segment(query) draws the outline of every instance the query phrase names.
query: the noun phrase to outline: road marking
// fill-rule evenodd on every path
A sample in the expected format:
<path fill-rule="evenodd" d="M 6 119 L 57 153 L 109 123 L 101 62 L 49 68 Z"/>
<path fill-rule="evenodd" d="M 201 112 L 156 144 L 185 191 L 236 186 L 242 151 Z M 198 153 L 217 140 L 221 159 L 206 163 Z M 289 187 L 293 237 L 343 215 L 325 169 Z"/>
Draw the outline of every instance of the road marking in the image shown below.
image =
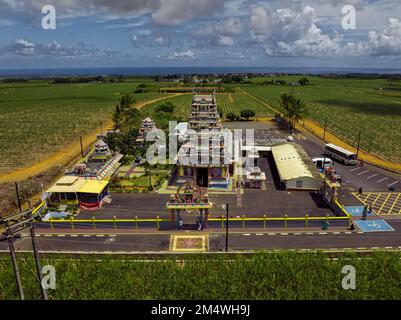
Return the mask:
<path fill-rule="evenodd" d="M 383 248 L 387 249 L 392 249 L 394 247 L 390 246 L 387 246 Z"/>
<path fill-rule="evenodd" d="M 320 235 L 324 235 L 328 233 L 326 232 L 319 232 Z"/>
<path fill-rule="evenodd" d="M 351 172 L 361 169 L 360 167 L 356 168 L 355 168 L 351 170 L 348 171 Z"/>
<path fill-rule="evenodd" d="M 352 232 L 348 231 L 346 232 L 344 233 L 346 234 L 352 234 Z"/>
<path fill-rule="evenodd" d="M 383 178 L 377 181 L 377 182 L 381 182 L 386 180 L 390 178 L 388 177 L 384 177 L 386 178 Z"/>
<path fill-rule="evenodd" d="M 116 237 L 116 235 L 112 234 L 114 235 L 109 235 L 109 237 Z"/>
<path fill-rule="evenodd" d="M 333 232 L 333 234 L 340 234 L 340 232 Z"/>
<path fill-rule="evenodd" d="M 399 181 L 396 181 L 388 185 L 386 186 L 389 187 L 390 187 L 394 185 L 399 183 Z"/>
<path fill-rule="evenodd" d="M 371 249 L 375 250 L 380 249 L 380 247 L 371 247 Z"/>
<path fill-rule="evenodd" d="M 104 237 L 104 235 L 103 234 L 100 234 L 96 235 L 96 237 Z"/>
<path fill-rule="evenodd" d="M 268 233 L 268 235 L 272 236 L 276 235 L 276 233 Z"/>
<path fill-rule="evenodd" d="M 65 235 L 63 234 L 60 234 L 56 236 L 60 237 L 65 237 Z"/>
<path fill-rule="evenodd" d="M 288 235 L 288 233 L 280 233 L 280 235 Z"/>
<path fill-rule="evenodd" d="M 366 179 L 370 179 L 378 175 L 377 173 L 376 173 L 372 175 L 366 178 Z"/>
<path fill-rule="evenodd" d="M 356 175 L 361 175 L 366 173 L 370 171 L 369 170 L 365 170 L 367 171 L 364 171 L 360 173 L 359 173 Z"/>
<path fill-rule="evenodd" d="M 74 234 L 69 235 L 72 237 L 78 237 L 78 235 Z"/>
<path fill-rule="evenodd" d="M 52 237 L 52 235 L 46 234 L 46 235 L 43 236 L 47 237 Z"/>
<path fill-rule="evenodd" d="M 83 235 L 83 237 L 90 237 L 92 235 Z"/>
<path fill-rule="evenodd" d="M 256 233 L 257 236 L 263 236 L 263 233 Z"/>
<path fill-rule="evenodd" d="M 358 247 L 355 249 L 360 250 L 364 250 L 367 248 L 365 247 Z"/>
<path fill-rule="evenodd" d="M 250 236 L 252 234 L 243 234 L 243 236 Z"/>
<path fill-rule="evenodd" d="M 391 213 L 393 209 L 397 203 L 399 198 L 401 195 L 401 193 L 399 193 L 390 209 L 389 210 L 388 212 Z"/>
<path fill-rule="evenodd" d="M 295 235 L 301 235 L 301 233 L 297 233 L 299 232 L 295 233 L 293 234 Z"/>
<path fill-rule="evenodd" d="M 309 235 L 313 235 L 313 232 L 308 232 L 305 234 Z"/>

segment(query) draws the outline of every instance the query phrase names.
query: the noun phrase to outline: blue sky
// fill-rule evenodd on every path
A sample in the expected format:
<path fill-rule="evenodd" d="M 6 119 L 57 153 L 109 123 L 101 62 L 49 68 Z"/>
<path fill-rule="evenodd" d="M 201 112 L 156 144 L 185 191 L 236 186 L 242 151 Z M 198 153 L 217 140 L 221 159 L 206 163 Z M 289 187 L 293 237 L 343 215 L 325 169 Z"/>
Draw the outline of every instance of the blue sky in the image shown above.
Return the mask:
<path fill-rule="evenodd" d="M 319 0 L 301 1 L 271 0 L 265 1 L 225 0 L 0 0 L 0 69 L 23 68 L 145 66 L 256 66 L 289 67 L 358 67 L 399 68 L 401 64 L 401 6 L 398 0 Z M 43 15 L 41 11 L 44 5 L 53 5 L 56 10 L 56 30 L 44 30 L 41 25 Z M 346 5 L 353 5 L 356 10 L 356 30 L 342 29 L 342 8 Z"/>

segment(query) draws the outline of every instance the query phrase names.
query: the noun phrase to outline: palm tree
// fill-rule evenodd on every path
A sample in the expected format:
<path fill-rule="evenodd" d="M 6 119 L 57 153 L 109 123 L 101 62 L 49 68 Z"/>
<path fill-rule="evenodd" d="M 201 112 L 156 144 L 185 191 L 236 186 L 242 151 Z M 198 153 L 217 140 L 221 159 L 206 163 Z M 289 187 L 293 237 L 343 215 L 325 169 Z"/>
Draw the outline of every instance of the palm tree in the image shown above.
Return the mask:
<path fill-rule="evenodd" d="M 288 119 L 289 124 L 291 129 L 294 129 L 296 125 L 299 121 L 304 119 L 308 113 L 305 103 L 301 100 L 292 95 L 287 93 L 283 93 L 280 97 L 280 106 L 283 111 L 283 116 Z"/>

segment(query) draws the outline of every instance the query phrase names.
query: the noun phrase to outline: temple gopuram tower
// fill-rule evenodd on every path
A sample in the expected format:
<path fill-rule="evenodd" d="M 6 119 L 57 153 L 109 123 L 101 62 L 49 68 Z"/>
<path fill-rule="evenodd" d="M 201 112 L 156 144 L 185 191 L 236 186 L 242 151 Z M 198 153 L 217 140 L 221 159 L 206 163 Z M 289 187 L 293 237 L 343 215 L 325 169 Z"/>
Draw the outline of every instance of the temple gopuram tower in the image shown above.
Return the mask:
<path fill-rule="evenodd" d="M 225 161 L 226 155 L 226 150 L 222 133 L 222 127 L 217 107 L 215 92 L 211 93 L 193 93 L 191 112 L 189 117 L 188 130 L 196 133 L 196 137 L 190 139 L 182 145 L 178 153 L 177 159 L 178 175 L 177 179 L 178 185 L 187 181 L 194 181 L 199 187 L 220 188 L 228 188 L 230 179 L 229 168 L 230 164 Z"/>

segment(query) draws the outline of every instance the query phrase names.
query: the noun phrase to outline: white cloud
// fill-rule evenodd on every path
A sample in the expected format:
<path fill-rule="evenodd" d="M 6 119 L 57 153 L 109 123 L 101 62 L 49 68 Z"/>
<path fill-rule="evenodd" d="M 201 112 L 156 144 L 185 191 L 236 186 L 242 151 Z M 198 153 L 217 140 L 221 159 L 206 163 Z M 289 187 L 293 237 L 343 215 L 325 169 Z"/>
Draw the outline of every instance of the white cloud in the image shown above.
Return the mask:
<path fill-rule="evenodd" d="M 220 36 L 218 40 L 219 45 L 224 46 L 233 46 L 235 42 L 233 38 L 229 36 Z"/>
<path fill-rule="evenodd" d="M 173 59 L 182 59 L 180 58 L 189 59 L 194 59 L 196 58 L 194 52 L 191 50 L 186 50 L 188 51 L 180 52 L 173 52 L 175 53 L 171 56 L 169 56 Z"/>
<path fill-rule="evenodd" d="M 188 51 L 177 52 L 177 51 L 170 55 L 158 55 L 159 60 L 160 59 L 177 60 L 192 60 L 196 59 L 195 53 L 191 50 L 186 50 Z"/>
<path fill-rule="evenodd" d="M 65 17 L 72 18 L 78 16 L 102 14 L 107 14 L 113 17 L 116 15 L 121 16 L 138 16 L 150 13 L 154 22 L 159 24 L 168 25 L 174 25 L 195 17 L 209 16 L 223 7 L 224 0 L 130 0 L 69 0 L 58 1 L 55 5 L 58 13 Z M 43 6 L 49 4 L 49 0 L 0 0 L 1 2 L 5 3 L 12 8 L 19 8 L 31 14 L 38 14 Z"/>
<path fill-rule="evenodd" d="M 368 35 L 368 42 L 371 49 L 371 55 L 397 55 L 401 54 L 401 23 L 399 19 L 393 18 L 389 18 L 388 23 L 382 32 L 370 31 Z"/>
<path fill-rule="evenodd" d="M 94 45 L 80 42 L 76 44 L 68 46 L 64 46 L 56 41 L 52 41 L 46 44 L 36 43 L 31 42 L 25 39 L 18 39 L 13 42 L 0 48 L 0 55 L 5 55 L 9 54 L 19 56 L 33 56 L 36 58 L 51 58 L 60 59 L 58 58 L 67 59 L 85 59 L 112 58 L 118 55 L 119 52 L 110 48 L 106 49 L 100 49 Z"/>
<path fill-rule="evenodd" d="M 319 56 L 334 55 L 339 53 L 342 38 L 340 34 L 329 35 L 324 33 L 315 23 L 316 19 L 315 11 L 312 7 L 307 6 L 298 11 L 287 8 L 283 8 L 272 11 L 262 6 L 259 6 L 252 9 L 250 14 L 251 38 L 254 42 L 259 43 L 264 47 L 266 54 L 270 55 L 301 56 Z"/>

